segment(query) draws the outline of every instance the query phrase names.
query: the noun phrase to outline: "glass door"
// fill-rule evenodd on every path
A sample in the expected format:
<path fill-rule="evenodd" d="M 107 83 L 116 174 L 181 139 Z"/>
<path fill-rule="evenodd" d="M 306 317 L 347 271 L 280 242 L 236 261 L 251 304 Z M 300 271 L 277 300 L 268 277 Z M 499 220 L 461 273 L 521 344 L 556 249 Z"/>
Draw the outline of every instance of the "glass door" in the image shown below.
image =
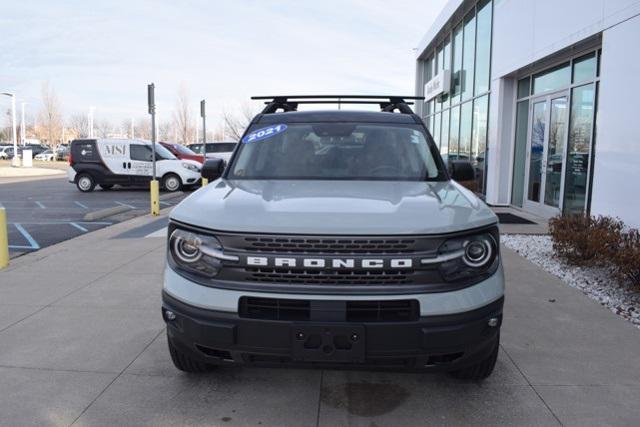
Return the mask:
<path fill-rule="evenodd" d="M 524 204 L 526 209 L 545 217 L 550 217 L 560 213 L 564 179 L 565 159 L 565 149 L 568 121 L 568 96 L 566 92 L 533 99 L 531 103 L 529 138 L 527 148 L 526 177 L 525 192 L 527 196 Z"/>

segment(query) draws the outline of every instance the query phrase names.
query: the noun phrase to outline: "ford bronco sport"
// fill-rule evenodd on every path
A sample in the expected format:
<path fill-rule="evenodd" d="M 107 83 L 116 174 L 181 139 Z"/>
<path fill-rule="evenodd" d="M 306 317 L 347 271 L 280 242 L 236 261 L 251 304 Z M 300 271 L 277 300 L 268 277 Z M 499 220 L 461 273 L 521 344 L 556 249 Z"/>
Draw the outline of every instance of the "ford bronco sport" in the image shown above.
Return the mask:
<path fill-rule="evenodd" d="M 177 369 L 199 373 L 224 364 L 274 364 L 373 367 L 447 371 L 462 379 L 481 380 L 492 373 L 498 352 L 504 289 L 496 215 L 479 199 L 455 180 L 473 180 L 471 164 L 456 160 L 446 168 L 433 141 L 419 117 L 411 111 L 407 97 L 291 96 L 287 97 L 257 97 L 268 105 L 252 120 L 225 169 L 221 159 L 206 161 L 201 174 L 213 182 L 184 199 L 170 214 L 162 312 L 167 328 L 170 355 Z M 296 111 L 300 103 L 379 103 L 381 111 Z"/>

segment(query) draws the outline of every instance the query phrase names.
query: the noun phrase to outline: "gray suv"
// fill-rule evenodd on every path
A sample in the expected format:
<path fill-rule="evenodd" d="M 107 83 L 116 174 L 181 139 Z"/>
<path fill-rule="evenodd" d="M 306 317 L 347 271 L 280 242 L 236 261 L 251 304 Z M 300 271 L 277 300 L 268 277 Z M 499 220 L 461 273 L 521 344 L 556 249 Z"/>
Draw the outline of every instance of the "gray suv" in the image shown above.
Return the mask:
<path fill-rule="evenodd" d="M 478 380 L 492 374 L 498 351 L 504 292 L 504 278 L 500 259 L 497 217 L 482 201 L 456 181 L 473 180 L 473 167 L 464 161 L 455 161 L 446 168 L 428 131 L 409 106 L 408 97 L 257 97 L 266 100 L 266 108 L 252 120 L 226 168 L 220 159 L 206 161 L 201 174 L 212 182 L 183 200 L 170 214 L 166 271 L 164 277 L 162 314 L 166 323 L 170 353 L 176 368 L 189 372 L 204 372 L 218 365 L 237 364 L 345 367 L 372 367 L 447 371 L 460 378 Z M 380 112 L 335 110 L 296 111 L 300 103 L 379 103 Z"/>

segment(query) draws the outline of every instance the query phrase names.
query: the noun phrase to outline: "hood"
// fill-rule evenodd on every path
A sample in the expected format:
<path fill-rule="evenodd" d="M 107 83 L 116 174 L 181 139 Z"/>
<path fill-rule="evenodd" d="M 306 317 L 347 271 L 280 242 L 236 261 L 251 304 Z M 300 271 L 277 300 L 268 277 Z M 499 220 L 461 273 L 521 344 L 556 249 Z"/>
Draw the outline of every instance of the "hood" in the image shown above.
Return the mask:
<path fill-rule="evenodd" d="M 427 234 L 446 233 L 484 226 L 498 222 L 495 214 L 471 192 L 453 181 L 439 182 L 398 182 L 352 181 L 226 180 L 220 179 L 191 194 L 172 210 L 170 217 L 181 222 L 209 229 L 233 232 L 338 235 L 366 235 Z"/>

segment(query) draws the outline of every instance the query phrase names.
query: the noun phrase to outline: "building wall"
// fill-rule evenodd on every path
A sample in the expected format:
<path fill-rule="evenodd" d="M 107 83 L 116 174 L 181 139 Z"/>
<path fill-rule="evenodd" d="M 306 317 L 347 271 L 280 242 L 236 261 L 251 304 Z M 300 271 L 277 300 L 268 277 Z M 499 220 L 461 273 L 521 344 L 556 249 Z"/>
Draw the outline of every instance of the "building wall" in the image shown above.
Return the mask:
<path fill-rule="evenodd" d="M 637 117 L 640 86 L 637 82 L 640 71 L 640 56 L 630 51 L 632 45 L 635 50 L 640 42 L 640 0 L 493 0 L 493 14 L 490 99 L 488 123 L 486 194 L 487 203 L 495 205 L 510 205 L 515 127 L 515 90 L 518 76 L 542 67 L 560 50 L 569 57 L 580 52 L 576 45 L 594 36 L 602 35 L 602 56 L 598 111 L 596 126 L 591 209 L 592 213 L 617 215 L 631 225 L 640 226 L 640 194 L 635 183 L 640 176 L 640 121 Z M 468 0 L 450 0 L 436 21 L 419 44 L 418 56 L 424 56 L 428 47 L 441 30 L 450 31 L 452 15 L 458 22 L 460 10 L 473 3 Z M 415 91 L 420 94 L 424 83 L 422 65 L 418 60 Z"/>
<path fill-rule="evenodd" d="M 506 205 L 510 203 L 513 150 L 513 118 L 515 105 L 513 101 L 512 90 L 501 90 L 514 84 L 513 74 L 520 69 L 530 66 L 546 57 L 615 26 L 635 15 L 640 14 L 640 0 L 494 0 L 493 46 L 492 53 L 490 124 L 488 143 L 488 170 L 486 200 L 489 204 Z"/>
<path fill-rule="evenodd" d="M 640 43 L 640 15 L 621 23 L 603 32 L 600 91 L 596 126 L 595 155 L 591 213 L 617 216 L 633 227 L 640 227 L 640 109 L 637 104 L 640 99 L 640 85 L 638 81 L 640 74 L 640 58 L 638 54 L 630 52 L 630 46 L 637 50 Z"/>

